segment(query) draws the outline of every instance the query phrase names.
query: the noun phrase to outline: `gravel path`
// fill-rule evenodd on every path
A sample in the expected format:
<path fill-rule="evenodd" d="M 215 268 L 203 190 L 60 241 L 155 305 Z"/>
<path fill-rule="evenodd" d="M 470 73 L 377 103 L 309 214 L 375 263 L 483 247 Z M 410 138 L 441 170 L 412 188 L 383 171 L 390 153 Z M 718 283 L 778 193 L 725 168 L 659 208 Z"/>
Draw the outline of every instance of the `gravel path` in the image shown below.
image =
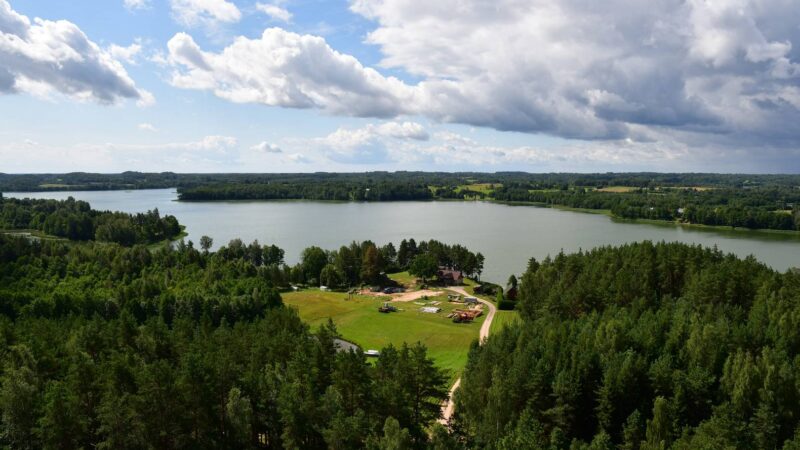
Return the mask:
<path fill-rule="evenodd" d="M 449 390 L 448 399 L 442 406 L 442 416 L 438 421 L 444 425 L 448 425 L 454 411 L 454 394 L 460 385 L 461 380 L 459 377 Z M 496 312 L 496 308 L 495 305 L 488 301 L 478 298 L 479 301 L 488 308 L 488 312 L 479 332 L 480 342 L 482 345 L 484 341 L 489 336 L 490 328 Z M 449 287 L 448 289 L 461 295 L 466 296 L 470 296 L 463 287 Z"/>

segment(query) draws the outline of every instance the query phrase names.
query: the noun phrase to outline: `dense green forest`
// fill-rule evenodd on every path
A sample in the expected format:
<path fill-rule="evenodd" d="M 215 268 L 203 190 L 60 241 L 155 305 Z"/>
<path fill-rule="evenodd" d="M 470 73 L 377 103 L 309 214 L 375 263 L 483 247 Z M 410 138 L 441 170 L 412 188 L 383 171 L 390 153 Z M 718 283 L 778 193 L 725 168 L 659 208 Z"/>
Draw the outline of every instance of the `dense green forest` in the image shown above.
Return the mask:
<path fill-rule="evenodd" d="M 112 242 L 127 246 L 137 244 L 148 244 L 176 238 L 181 234 L 181 228 L 176 218 L 170 215 L 162 217 L 157 209 L 144 213 L 132 214 L 92 210 L 87 202 L 75 200 L 71 197 L 64 201 L 48 200 L 13 199 L 0 197 L 0 230 L 34 230 L 53 236 L 74 240 L 95 240 L 105 242 Z"/>
<path fill-rule="evenodd" d="M 0 235 L 0 410 L 2 446 L 21 449 L 50 448 L 140 449 L 145 448 L 416 448 L 446 448 L 453 443 L 441 427 L 429 432 L 447 392 L 446 378 L 427 356 L 422 345 L 383 348 L 380 358 L 370 365 L 362 352 L 336 352 L 334 324 L 313 331 L 301 322 L 295 311 L 282 306 L 281 297 L 271 281 L 278 261 L 257 262 L 228 248 L 214 253 L 197 249 L 190 243 L 150 250 L 145 247 L 47 240 L 36 241 Z M 263 246 L 260 255 L 281 253 L 268 246 Z"/>
<path fill-rule="evenodd" d="M 403 181 L 380 181 L 372 182 L 368 180 L 360 181 L 320 181 L 293 183 L 213 184 L 179 189 L 179 199 L 184 201 L 199 200 L 267 200 L 304 199 L 334 201 L 389 201 L 412 200 L 430 200 L 434 198 L 432 192 L 426 185 Z"/>
<path fill-rule="evenodd" d="M 777 273 L 751 258 L 742 260 L 715 250 L 678 244 L 645 242 L 532 261 L 521 279 L 518 304 L 523 320 L 490 337 L 486 345 L 473 347 L 456 401 L 456 430 L 470 447 L 507 449 L 528 448 L 559 449 L 800 449 L 800 272 Z"/>
<path fill-rule="evenodd" d="M 613 215 L 622 218 L 674 221 L 715 226 L 726 226 L 756 229 L 800 230 L 800 189 L 793 186 L 772 185 L 743 188 L 722 187 L 704 190 L 685 187 L 638 188 L 628 192 L 606 192 L 582 188 L 542 189 L 540 185 L 527 183 L 511 183 L 492 191 L 491 199 L 514 202 L 526 202 L 598 210 L 610 210 Z"/>
<path fill-rule="evenodd" d="M 435 275 L 440 267 L 446 267 L 462 271 L 465 276 L 479 277 L 483 269 L 484 257 L 480 252 L 474 253 L 459 244 L 450 245 L 434 240 L 416 242 L 413 238 L 402 240 L 397 250 L 392 242 L 378 248 L 372 241 L 354 242 L 337 250 L 327 251 L 317 247 L 309 247 L 302 252 L 301 261 L 298 265 L 290 269 L 289 278 L 294 283 L 307 283 L 313 285 L 323 285 L 334 288 L 340 288 L 364 285 L 386 285 L 388 280 L 385 274 L 408 270 L 414 275 L 429 279 Z"/>

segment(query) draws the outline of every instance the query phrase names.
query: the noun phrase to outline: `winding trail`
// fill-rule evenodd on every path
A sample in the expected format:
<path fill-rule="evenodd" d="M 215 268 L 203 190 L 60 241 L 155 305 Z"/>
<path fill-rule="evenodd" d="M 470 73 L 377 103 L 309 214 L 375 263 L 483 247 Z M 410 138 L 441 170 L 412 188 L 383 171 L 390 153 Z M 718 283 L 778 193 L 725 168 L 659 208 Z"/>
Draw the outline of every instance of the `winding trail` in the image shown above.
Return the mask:
<path fill-rule="evenodd" d="M 459 388 L 461 380 L 459 377 L 453 384 L 449 391 L 447 400 L 442 406 L 442 416 L 438 422 L 447 426 L 453 414 L 455 405 L 453 400 L 455 391 Z M 495 305 L 488 301 L 482 299 L 477 297 L 480 302 L 488 308 L 488 313 L 480 329 L 479 335 L 479 339 L 481 346 L 486 338 L 488 338 L 492 322 L 494 318 L 496 311 Z M 448 287 L 447 289 L 464 296 L 470 296 L 463 287 Z"/>

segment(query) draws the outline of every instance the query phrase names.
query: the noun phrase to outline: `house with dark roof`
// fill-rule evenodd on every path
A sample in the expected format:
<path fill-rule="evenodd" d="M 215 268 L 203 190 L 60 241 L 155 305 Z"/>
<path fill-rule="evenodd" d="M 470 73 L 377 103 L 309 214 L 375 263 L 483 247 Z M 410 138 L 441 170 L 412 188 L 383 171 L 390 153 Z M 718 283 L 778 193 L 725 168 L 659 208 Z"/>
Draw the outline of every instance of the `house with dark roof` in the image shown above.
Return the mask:
<path fill-rule="evenodd" d="M 437 277 L 443 284 L 448 285 L 459 285 L 463 284 L 463 273 L 462 271 L 450 269 L 451 268 L 440 267 L 437 273 Z"/>

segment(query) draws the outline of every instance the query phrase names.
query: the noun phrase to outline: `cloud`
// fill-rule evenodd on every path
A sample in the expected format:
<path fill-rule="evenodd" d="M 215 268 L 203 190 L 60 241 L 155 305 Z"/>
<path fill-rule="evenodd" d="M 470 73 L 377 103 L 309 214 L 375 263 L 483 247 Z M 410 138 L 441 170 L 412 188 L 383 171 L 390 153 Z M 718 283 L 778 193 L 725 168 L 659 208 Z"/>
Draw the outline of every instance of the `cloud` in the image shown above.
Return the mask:
<path fill-rule="evenodd" d="M 212 28 L 224 23 L 237 23 L 241 18 L 241 13 L 234 3 L 224 0 L 170 0 L 172 14 L 177 23 L 183 26 L 191 28 L 193 27 L 204 26 Z"/>
<path fill-rule="evenodd" d="M 267 153 L 283 153 L 280 147 L 274 144 L 266 142 L 267 141 L 263 141 L 249 148 L 255 152 Z"/>
<path fill-rule="evenodd" d="M 108 47 L 107 52 L 115 59 L 131 64 L 137 64 L 137 58 L 141 52 L 142 48 L 141 41 L 137 39 L 134 43 L 126 47 L 118 46 L 120 45 L 113 44 Z"/>
<path fill-rule="evenodd" d="M 150 8 L 151 4 L 150 5 L 150 0 L 123 0 L 125 8 L 131 11 L 146 9 Z"/>
<path fill-rule="evenodd" d="M 140 107 L 144 108 L 152 106 L 156 103 L 155 97 L 148 91 L 141 89 L 139 91 L 140 96 L 136 103 Z"/>
<path fill-rule="evenodd" d="M 322 38 L 294 33 L 277 28 L 268 28 L 259 39 L 240 37 L 219 53 L 203 51 L 188 34 L 178 33 L 168 43 L 169 55 L 176 68 L 171 81 L 173 85 L 181 88 L 213 91 L 217 96 L 238 103 L 260 103 L 265 105 L 298 108 L 318 108 L 333 114 L 367 117 L 391 117 L 403 113 L 413 94 L 413 89 L 394 77 L 384 77 L 373 69 L 364 67 L 354 57 L 334 51 Z"/>
<path fill-rule="evenodd" d="M 759 142 L 788 147 L 800 146 L 798 94 L 800 78 L 800 7 L 788 0 L 734 0 L 725 2 L 657 0 L 647 2 L 612 0 L 601 5 L 583 0 L 499 0 L 492 2 L 467 2 L 456 0 L 422 3 L 408 0 L 352 0 L 350 10 L 375 23 L 365 40 L 381 51 L 380 69 L 409 75 L 416 83 L 401 81 L 360 63 L 352 56 L 335 51 L 320 37 L 296 34 L 276 28 L 267 30 L 259 40 L 241 37 L 218 53 L 202 50 L 186 34 L 172 39 L 198 56 L 196 65 L 176 56 L 175 86 L 208 90 L 227 100 L 297 108 L 316 108 L 330 114 L 383 118 L 420 115 L 438 121 L 577 139 L 618 141 L 644 134 L 694 140 L 694 135 L 716 143 L 755 144 Z"/>
<path fill-rule="evenodd" d="M 149 144 L 115 143 L 88 143 L 48 145 L 27 140 L 21 143 L 8 142 L 0 143 L 0 158 L 9 163 L 4 166 L 5 170 L 16 173 L 27 172 L 109 171 L 113 172 L 129 170 L 163 171 L 165 167 L 189 167 L 197 171 L 218 171 L 220 167 L 232 167 L 238 156 L 239 147 L 237 139 L 229 136 L 209 135 L 197 140 Z"/>
<path fill-rule="evenodd" d="M 388 149 L 396 142 L 427 141 L 430 137 L 427 131 L 421 124 L 414 122 L 386 122 L 379 124 L 368 124 L 363 127 L 355 129 L 340 128 L 325 137 L 312 139 L 310 143 L 313 147 L 321 148 L 329 159 L 340 162 L 373 164 L 385 162 L 390 159 Z"/>
<path fill-rule="evenodd" d="M 407 122 L 386 122 L 378 126 L 368 125 L 367 128 L 374 133 L 383 136 L 401 139 L 411 139 L 424 141 L 429 139 L 429 134 L 421 124 L 414 122 L 405 121 Z"/>
<path fill-rule="evenodd" d="M 763 136 L 780 131 L 800 117 L 797 107 L 790 107 L 783 88 L 797 84 L 800 8 L 783 0 L 710 2 L 698 0 L 677 3 L 671 0 L 644 2 L 615 0 L 601 7 L 581 0 L 523 2 L 508 0 L 486 3 L 466 3 L 450 0 L 422 5 L 404 0 L 357 0 L 351 3 L 352 10 L 376 22 L 377 28 L 368 35 L 367 42 L 378 45 L 385 56 L 380 65 L 424 77 L 425 92 L 447 100 L 431 102 L 427 113 L 443 120 L 524 132 L 544 132 L 566 137 L 613 139 L 627 136 L 634 125 L 709 133 L 756 133 Z M 774 109 L 759 102 L 759 95 L 778 96 Z M 779 76 L 781 72 L 791 74 L 793 82 Z M 800 129 L 794 133 L 794 140 L 800 139 Z"/>
<path fill-rule="evenodd" d="M 37 18 L 32 20 L 14 11 L 6 0 L 0 0 L 0 93 L 25 93 L 49 99 L 55 92 L 77 100 L 90 100 L 105 104 L 113 104 L 125 99 L 152 102 L 152 95 L 137 88 L 112 50 L 104 50 L 91 40 L 75 25 L 65 20 L 53 21 Z"/>
<path fill-rule="evenodd" d="M 355 129 L 340 128 L 324 138 L 324 142 L 334 147 L 340 148 L 355 147 L 374 140 L 383 138 L 410 139 L 424 141 L 429 139 L 429 134 L 421 124 L 414 122 L 385 122 L 379 125 L 371 124 Z"/>
<path fill-rule="evenodd" d="M 287 155 L 287 161 L 292 163 L 301 164 L 306 164 L 311 163 L 311 160 L 304 155 L 299 153 L 294 153 Z"/>
<path fill-rule="evenodd" d="M 158 130 L 155 126 L 149 123 L 140 123 L 137 127 L 139 130 L 153 132 L 157 132 Z"/>
<path fill-rule="evenodd" d="M 286 9 L 280 6 L 275 4 L 261 3 L 256 3 L 255 8 L 262 12 L 271 18 L 271 19 L 281 21 L 287 23 L 291 22 L 293 15 Z"/>

